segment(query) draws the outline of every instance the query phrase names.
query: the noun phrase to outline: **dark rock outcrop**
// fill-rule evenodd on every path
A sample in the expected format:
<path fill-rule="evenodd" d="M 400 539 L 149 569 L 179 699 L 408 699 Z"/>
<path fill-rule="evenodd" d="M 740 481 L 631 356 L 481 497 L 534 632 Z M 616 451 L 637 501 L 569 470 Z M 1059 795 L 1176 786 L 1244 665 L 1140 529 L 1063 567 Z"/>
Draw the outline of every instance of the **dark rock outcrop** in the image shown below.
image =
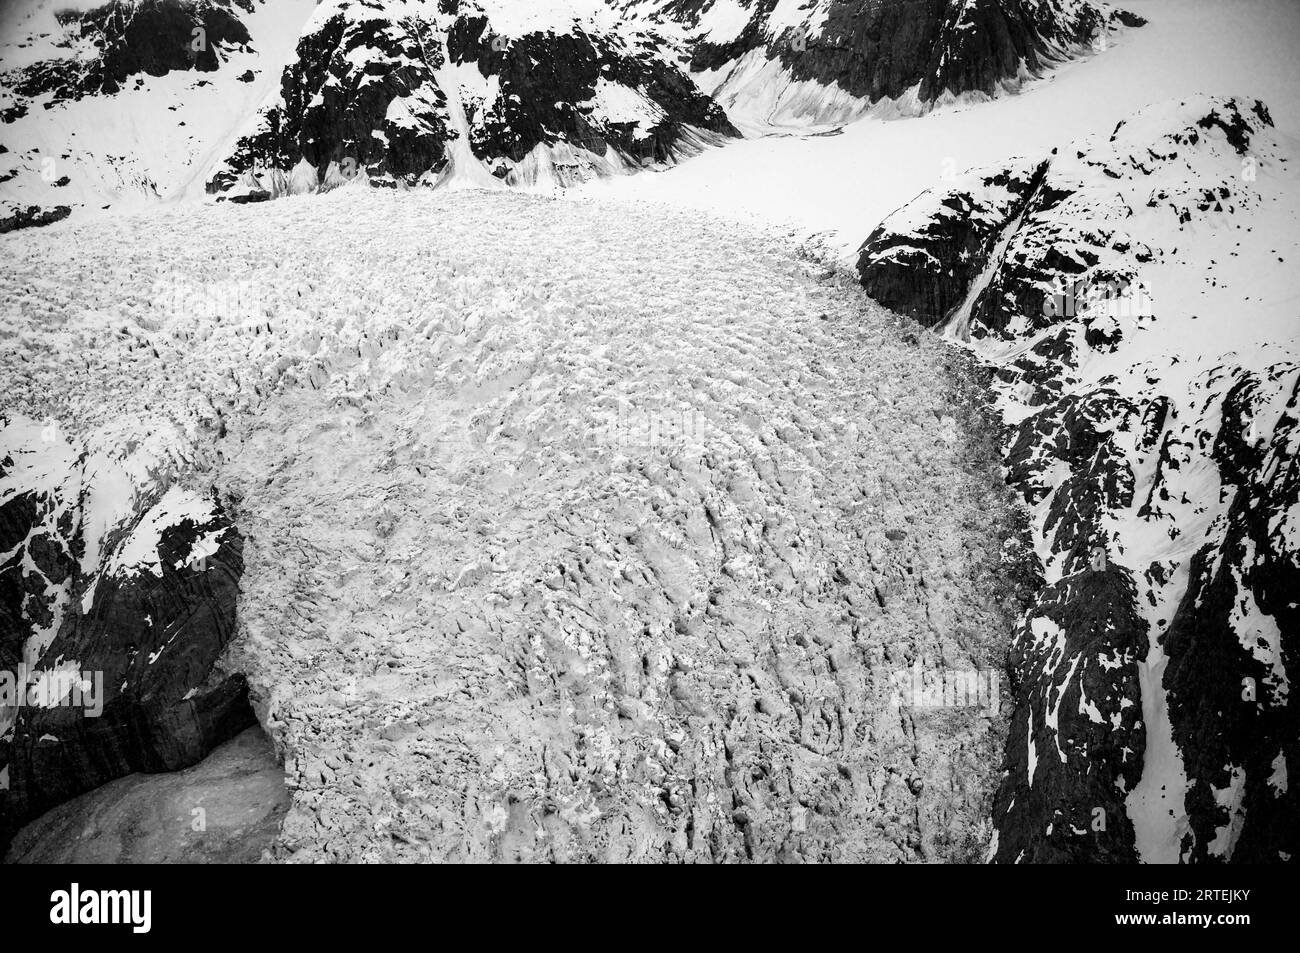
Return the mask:
<path fill-rule="evenodd" d="M 928 208 L 913 231 L 901 231 L 896 222 L 876 228 L 859 253 L 863 286 L 872 298 L 930 328 L 941 324 L 962 303 L 976 277 L 987 267 L 1001 231 L 1024 211 L 1031 197 L 1037 192 L 1046 171 L 1046 163 L 1023 163 L 981 177 L 979 190 L 955 191 L 942 197 L 935 208 Z"/>
<path fill-rule="evenodd" d="M 341 184 L 363 171 L 377 184 L 413 183 L 421 174 L 440 171 L 445 165 L 445 144 L 450 136 L 445 96 L 436 83 L 436 71 L 445 64 L 441 44 L 428 22 L 390 18 L 381 3 L 361 2 L 342 5 L 328 16 L 318 19 L 299 41 L 293 61 L 284 68 L 279 101 L 264 111 L 258 131 L 240 140 L 207 186 L 209 192 L 225 191 L 240 177 L 270 170 L 267 192 L 306 191 Z"/>
<path fill-rule="evenodd" d="M 635 165 L 670 162 L 677 158 L 688 126 L 722 135 L 737 135 L 722 109 L 673 64 L 655 53 L 639 50 L 616 35 L 603 35 L 579 29 L 569 33 L 533 32 L 506 44 L 493 35 L 486 15 L 458 18 L 448 33 L 448 53 L 453 64 L 473 64 L 486 81 L 494 81 L 499 92 L 493 100 L 480 104 L 470 121 L 473 154 L 486 163 L 501 159 L 517 165 L 536 148 L 566 142 L 601 157 L 610 149 Z M 608 85 L 641 92 L 647 110 L 658 114 L 644 129 L 634 122 L 600 115 L 597 105 L 600 86 Z M 504 179 L 512 165 L 498 164 L 496 173 Z"/>
<path fill-rule="evenodd" d="M 1300 799 L 1287 782 L 1287 766 L 1300 764 L 1300 713 L 1289 701 L 1290 687 L 1300 673 L 1300 608 L 1294 596 L 1300 589 L 1300 566 L 1294 545 L 1287 542 L 1285 525 L 1300 516 L 1300 463 L 1295 450 L 1300 438 L 1300 380 L 1293 367 L 1276 367 L 1266 382 L 1249 373 L 1237 374 L 1222 405 L 1224 419 L 1212 451 L 1225 488 L 1233 495 L 1223 536 L 1200 549 L 1191 560 L 1189 585 L 1164 637 L 1169 663 L 1165 678 L 1174 739 L 1182 753 L 1190 787 L 1186 795 L 1189 829 L 1179 849 L 1190 861 L 1204 861 L 1227 853 L 1238 862 L 1265 862 L 1300 855 Z M 1250 435 L 1262 390 L 1290 380 L 1292 389 L 1268 444 Z"/>
<path fill-rule="evenodd" d="M 66 219 L 71 213 L 71 209 L 67 206 L 55 206 L 47 209 L 33 205 L 25 207 L 15 208 L 11 214 L 0 218 L 0 234 L 31 227 L 37 227 L 46 225 Z"/>

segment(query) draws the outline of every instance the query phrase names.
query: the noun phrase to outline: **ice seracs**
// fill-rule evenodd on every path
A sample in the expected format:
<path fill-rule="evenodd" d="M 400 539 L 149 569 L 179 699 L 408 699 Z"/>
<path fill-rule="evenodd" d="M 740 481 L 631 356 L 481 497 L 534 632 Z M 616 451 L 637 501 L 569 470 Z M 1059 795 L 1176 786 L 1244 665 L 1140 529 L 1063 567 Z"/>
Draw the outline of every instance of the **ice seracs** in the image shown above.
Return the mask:
<path fill-rule="evenodd" d="M 102 553 L 134 571 L 98 574 L 88 614 L 76 612 L 91 581 L 77 575 L 65 597 L 78 632 L 142 632 L 130 677 L 165 678 L 167 711 L 202 711 L 225 671 L 247 678 L 253 707 L 280 754 L 293 799 L 272 856 L 282 860 L 906 860 L 978 858 L 984 846 L 1000 741 L 995 669 L 1019 603 L 1003 556 L 1019 539 L 963 356 L 923 338 L 783 237 L 697 213 L 506 192 L 340 189 L 322 196 L 172 209 L 8 237 L 0 295 L 47 317 L 1 316 L 0 364 L 29 420 L 55 416 L 81 447 L 134 447 L 159 474 Z M 985 673 L 975 698 L 897 697 L 899 673 L 955 688 L 950 672 Z M 77 748 L 67 726 L 41 725 L 57 742 L 19 735 L 44 760 Z M 238 570 L 235 632 L 209 675 L 202 665 L 222 638 Z M 154 279 L 159 272 L 205 294 L 202 307 Z M 212 628 L 183 628 L 172 607 L 208 613 Z M 204 568 L 185 562 L 206 539 L 219 545 Z M 56 642 L 46 652 L 94 665 Z M 76 362 L 53 345 L 77 340 Z"/>

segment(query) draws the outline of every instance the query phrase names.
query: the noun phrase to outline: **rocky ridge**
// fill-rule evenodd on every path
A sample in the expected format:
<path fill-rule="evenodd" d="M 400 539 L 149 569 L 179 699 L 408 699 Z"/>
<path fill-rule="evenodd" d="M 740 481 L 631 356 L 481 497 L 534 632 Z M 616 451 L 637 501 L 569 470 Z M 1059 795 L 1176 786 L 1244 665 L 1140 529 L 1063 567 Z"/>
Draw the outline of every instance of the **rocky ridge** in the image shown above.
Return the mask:
<path fill-rule="evenodd" d="M 510 184 L 571 183 L 602 174 L 672 162 L 735 132 L 723 113 L 662 51 L 662 41 L 619 19 L 602 3 L 545 5 L 525 15 L 499 0 L 404 0 L 340 0 L 322 5 L 303 30 L 294 61 L 285 68 L 279 100 L 263 109 L 254 133 L 241 139 L 208 183 L 209 191 L 224 191 L 242 174 L 252 187 L 271 193 L 329 188 L 359 174 L 378 185 L 504 180 Z"/>
<path fill-rule="evenodd" d="M 912 116 L 957 98 L 983 98 L 1014 89 L 1065 60 L 1105 48 L 1112 31 L 1144 23 L 1140 17 L 1092 0 L 814 0 L 651 0 L 658 16 L 683 28 L 692 72 L 711 79 L 713 97 L 735 118 L 756 124 L 843 123 L 874 107 Z M 635 0 L 630 6 L 642 10 L 647 4 Z"/>

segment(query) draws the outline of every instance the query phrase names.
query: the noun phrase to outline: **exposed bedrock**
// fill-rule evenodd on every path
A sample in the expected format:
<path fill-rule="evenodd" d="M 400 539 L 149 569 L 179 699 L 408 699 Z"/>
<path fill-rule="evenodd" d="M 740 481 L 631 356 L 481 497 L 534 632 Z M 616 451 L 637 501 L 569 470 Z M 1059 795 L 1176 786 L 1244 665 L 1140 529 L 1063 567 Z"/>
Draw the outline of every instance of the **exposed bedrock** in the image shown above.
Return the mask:
<path fill-rule="evenodd" d="M 859 253 L 859 269 L 863 286 L 872 298 L 930 328 L 940 325 L 963 302 L 977 275 L 987 267 L 1001 231 L 1024 210 L 1041 185 L 1047 163 L 1025 163 L 981 176 L 981 190 L 955 191 L 941 197 L 933 207 L 927 207 L 913 230 L 899 229 L 897 220 L 886 221 L 869 236 Z"/>
<path fill-rule="evenodd" d="M 1191 561 L 1189 585 L 1164 638 L 1170 663 L 1165 676 L 1174 738 L 1183 754 L 1190 785 L 1186 798 L 1190 829 L 1180 847 L 1190 860 L 1206 861 L 1230 846 L 1234 862 L 1274 861 L 1280 853 L 1300 856 L 1300 803 L 1287 782 L 1287 765 L 1300 764 L 1300 718 L 1288 697 L 1300 657 L 1300 567 L 1284 535 L 1285 517 L 1300 512 L 1300 472 L 1295 449 L 1300 440 L 1300 378 L 1292 374 L 1290 392 L 1272 440 L 1265 446 L 1250 437 L 1253 399 L 1262 385 L 1253 375 L 1240 375 L 1223 403 L 1223 423 L 1212 452 L 1231 498 L 1223 539 L 1206 544 Z"/>
<path fill-rule="evenodd" d="M 439 172 L 445 164 L 445 146 L 449 136 L 446 95 L 438 88 L 435 73 L 444 65 L 443 47 L 432 26 L 422 21 L 392 19 L 377 5 L 358 2 L 317 20 L 300 38 L 292 61 L 284 66 L 279 99 L 263 110 L 256 131 L 240 139 L 222 166 L 207 182 L 208 192 L 227 190 L 242 175 L 270 169 L 272 190 L 282 192 L 310 191 L 339 185 L 363 171 L 376 183 L 412 182 L 426 171 Z"/>
<path fill-rule="evenodd" d="M 467 16 L 456 19 L 447 36 L 451 62 L 472 64 L 486 80 L 497 80 L 500 93 L 471 118 L 471 145 L 476 156 L 488 162 L 501 157 L 518 163 L 539 145 L 548 146 L 562 140 L 599 156 L 609 148 L 637 164 L 675 160 L 685 125 L 725 136 L 738 135 L 721 108 L 676 67 L 666 60 L 633 49 L 611 37 L 604 37 L 579 30 L 566 34 L 535 32 L 509 43 L 500 42 L 486 16 Z M 606 122 L 588 106 L 610 85 L 642 92 L 650 120 L 645 129 L 630 116 Z"/>

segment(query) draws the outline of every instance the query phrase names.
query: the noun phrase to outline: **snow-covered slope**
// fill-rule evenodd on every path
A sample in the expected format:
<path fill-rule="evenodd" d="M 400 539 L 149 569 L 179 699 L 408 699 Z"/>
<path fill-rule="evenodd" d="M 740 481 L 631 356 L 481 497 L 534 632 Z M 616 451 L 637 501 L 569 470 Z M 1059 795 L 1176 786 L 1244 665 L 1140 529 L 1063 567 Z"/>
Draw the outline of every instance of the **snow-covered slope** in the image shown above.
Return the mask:
<path fill-rule="evenodd" d="M 0 220 L 23 215 L 30 209 L 86 213 L 111 208 L 120 210 L 200 197 L 209 167 L 226 154 L 239 129 L 278 86 L 282 64 L 290 60 L 300 29 L 316 5 L 314 0 L 142 0 L 138 4 L 80 3 L 82 17 L 52 14 L 52 9 L 78 9 L 76 4 L 54 6 L 30 0 L 15 0 L 0 33 L 0 200 Z"/>
<path fill-rule="evenodd" d="M 543 189 L 645 168 L 663 169 L 737 134 L 720 103 L 755 129 L 790 120 L 805 125 L 843 122 L 875 104 L 911 114 L 958 97 L 983 96 L 1041 74 L 1046 66 L 1104 43 L 1120 19 L 1086 0 L 934 0 L 920 5 L 892 0 L 821 0 L 805 8 L 790 0 L 632 0 L 106 0 L 57 9 L 33 0 L 19 0 L 5 11 L 0 46 L 0 107 L 6 151 L 0 153 L 0 227 L 6 230 L 77 214 L 217 193 L 241 201 L 333 188 L 356 178 L 380 185 L 524 186 Z"/>
<path fill-rule="evenodd" d="M 1124 5 L 1149 21 L 1142 27 L 1113 34 L 1105 52 L 1077 59 L 1024 86 L 1019 94 L 984 102 L 947 104 L 901 123 L 870 114 L 830 135 L 795 129 L 782 134 L 736 140 L 660 174 L 603 179 L 580 188 L 583 194 L 652 201 L 700 209 L 732 219 L 759 220 L 820 237 L 829 251 L 851 268 L 863 240 L 886 216 L 927 189 L 946 189 L 964 170 L 1005 163 L 1009 156 L 1043 154 L 1062 144 L 1093 133 L 1109 133 L 1119 121 L 1148 106 L 1195 93 L 1244 94 L 1267 102 L 1277 126 L 1285 135 L 1300 132 L 1300 70 L 1295 69 L 1295 37 L 1300 34 L 1300 6 L 1289 0 L 1132 0 Z"/>
<path fill-rule="evenodd" d="M 1008 774 L 995 809 L 1000 860 L 1278 860 L 1300 848 L 1299 810 L 1286 778 L 1300 751 L 1289 687 L 1300 636 L 1300 318 L 1291 263 L 1300 259 L 1300 193 L 1295 140 L 1278 138 L 1266 107 L 1258 101 L 1202 97 L 1150 108 L 1101 135 L 1002 168 L 970 173 L 948 189 L 925 194 L 883 222 L 861 249 L 862 284 L 875 299 L 965 341 L 997 369 L 996 394 L 1010 430 L 1006 447 L 1011 479 L 1033 506 L 1047 585 L 1020 627 L 1012 653 L 1019 698 L 1008 747 Z"/>

